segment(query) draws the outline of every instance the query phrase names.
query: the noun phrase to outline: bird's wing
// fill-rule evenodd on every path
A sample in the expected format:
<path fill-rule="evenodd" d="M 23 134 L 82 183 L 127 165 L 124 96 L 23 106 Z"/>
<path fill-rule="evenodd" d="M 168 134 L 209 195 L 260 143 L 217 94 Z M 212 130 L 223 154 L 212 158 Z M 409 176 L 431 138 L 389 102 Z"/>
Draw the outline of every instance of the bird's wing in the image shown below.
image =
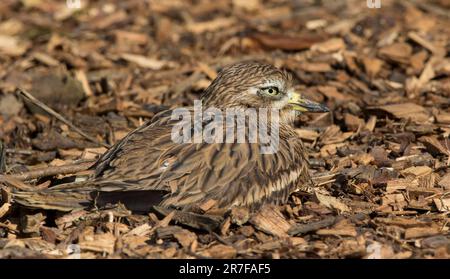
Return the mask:
<path fill-rule="evenodd" d="M 188 208 L 196 204 L 200 204 L 211 199 L 218 201 L 218 207 L 227 208 L 234 205 L 241 206 L 256 207 L 267 202 L 280 203 L 285 202 L 290 193 L 296 188 L 300 177 L 307 177 L 307 168 L 306 161 L 293 161 L 291 156 L 290 149 L 281 150 L 274 154 L 261 154 L 258 144 L 244 143 L 225 143 L 219 144 L 188 145 L 180 150 L 180 157 L 160 178 L 163 183 L 175 183 L 173 191 L 161 204 L 165 206 L 177 206 Z"/>
<path fill-rule="evenodd" d="M 95 169 L 95 174 L 94 179 L 99 181 L 121 181 L 125 183 L 129 181 L 133 183 L 143 180 L 140 184 L 143 184 L 152 177 L 151 173 L 156 172 L 153 176 L 157 177 L 161 166 L 158 165 L 161 153 L 165 150 L 173 143 L 170 138 L 171 134 L 171 130 L 176 121 L 170 120 L 171 111 L 167 110 L 156 115 L 149 121 L 130 133 L 112 147 L 99 158 L 92 168 Z"/>
<path fill-rule="evenodd" d="M 295 137 L 280 140 L 278 153 L 270 154 L 261 154 L 258 143 L 175 143 L 171 138 L 172 128 L 177 121 L 170 120 L 170 111 L 161 114 L 153 121 L 147 123 L 130 134 L 118 143 L 100 158 L 96 165 L 96 175 L 94 179 L 98 191 L 166 190 L 170 193 L 162 203 L 166 206 L 177 206 L 185 208 L 211 199 L 219 201 L 219 207 L 227 207 L 231 205 L 251 206 L 260 204 L 268 201 L 277 202 L 283 202 L 296 186 L 299 178 L 307 178 L 307 164 L 300 141 Z"/>

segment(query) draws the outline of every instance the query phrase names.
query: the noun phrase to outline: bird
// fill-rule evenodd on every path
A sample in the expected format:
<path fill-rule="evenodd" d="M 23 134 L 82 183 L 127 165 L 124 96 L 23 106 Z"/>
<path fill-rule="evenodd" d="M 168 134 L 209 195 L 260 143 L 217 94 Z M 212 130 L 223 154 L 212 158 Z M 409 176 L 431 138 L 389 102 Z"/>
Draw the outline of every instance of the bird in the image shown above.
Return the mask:
<path fill-rule="evenodd" d="M 216 208 L 228 210 L 236 206 L 257 210 L 264 204 L 281 204 L 286 203 L 291 193 L 312 185 L 306 150 L 293 125 L 297 115 L 306 112 L 329 112 L 328 107 L 304 98 L 295 88 L 293 75 L 288 71 L 263 62 L 253 61 L 243 61 L 224 67 L 203 93 L 200 103 L 203 111 L 214 108 L 216 112 L 225 112 L 232 109 L 236 111 L 268 109 L 273 115 L 277 114 L 277 148 L 271 152 L 261 152 L 263 145 L 262 141 L 251 142 L 247 136 L 244 141 L 236 141 L 238 137 L 250 129 L 237 130 L 231 141 L 206 142 L 202 140 L 174 141 L 173 134 L 174 128 L 180 124 L 180 119 L 172 117 L 177 108 L 168 109 L 157 114 L 151 119 L 121 139 L 103 154 L 92 167 L 93 175 L 84 181 L 61 184 L 38 191 L 14 191 L 13 200 L 18 203 L 29 207 L 65 211 L 96 206 L 110 200 L 124 202 L 127 207 L 142 208 L 151 205 L 155 205 L 187 211 L 193 210 L 203 203 L 212 202 Z M 211 123 L 212 119 L 207 120 L 201 119 L 200 128 L 204 128 Z M 269 116 L 269 130 L 275 129 L 275 122 Z M 194 113 L 195 107 L 185 107 L 184 112 Z M 251 121 L 245 118 L 245 123 Z"/>

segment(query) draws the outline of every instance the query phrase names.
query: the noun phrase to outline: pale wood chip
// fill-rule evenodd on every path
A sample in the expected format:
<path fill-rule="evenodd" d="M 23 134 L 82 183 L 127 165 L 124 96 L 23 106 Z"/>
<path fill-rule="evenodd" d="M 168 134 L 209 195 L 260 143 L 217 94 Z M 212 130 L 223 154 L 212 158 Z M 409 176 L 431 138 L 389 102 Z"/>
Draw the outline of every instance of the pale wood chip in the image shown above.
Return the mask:
<path fill-rule="evenodd" d="M 345 42 L 340 38 L 333 38 L 323 42 L 317 43 L 311 46 L 311 50 L 320 52 L 324 53 L 328 53 L 335 52 L 340 50 L 345 49 Z"/>
<path fill-rule="evenodd" d="M 34 59 L 38 60 L 40 62 L 49 66 L 58 66 L 60 62 L 51 56 L 45 53 L 39 52 L 35 52 L 33 55 Z"/>
<path fill-rule="evenodd" d="M 405 239 L 410 239 L 421 238 L 436 235 L 440 234 L 441 232 L 438 228 L 434 227 L 412 227 L 414 228 L 410 228 L 406 229 L 405 234 Z"/>
<path fill-rule="evenodd" d="M 228 259 L 233 258 L 235 257 L 237 252 L 236 249 L 230 246 L 225 245 L 221 244 L 219 244 L 211 247 L 202 251 L 200 254 L 203 256 L 208 257 L 220 259 Z"/>
<path fill-rule="evenodd" d="M 347 205 L 343 203 L 338 199 L 330 195 L 329 194 L 328 192 L 323 189 L 317 189 L 314 193 L 316 197 L 322 205 L 323 205 L 329 208 L 337 210 L 339 212 L 348 212 L 351 210 L 350 209 Z"/>
<path fill-rule="evenodd" d="M 11 206 L 11 204 L 9 203 L 3 203 L 5 204 L 1 205 L 0 210 L 0 219 L 8 213 Z"/>
<path fill-rule="evenodd" d="M 287 232 L 291 226 L 291 225 L 284 217 L 277 207 L 273 205 L 265 205 L 254 215 L 253 215 L 250 221 L 256 228 L 264 232 L 272 235 L 283 238 L 288 236 Z"/>
<path fill-rule="evenodd" d="M 90 251 L 97 252 L 112 254 L 114 253 L 115 244 L 116 242 L 116 238 L 113 234 L 109 233 L 102 233 L 104 234 L 99 234 L 84 236 L 80 237 L 79 244 L 81 249 Z"/>
<path fill-rule="evenodd" d="M 419 105 L 412 103 L 404 103 L 400 104 L 395 104 L 380 106 L 375 108 L 388 112 L 397 118 L 404 119 L 410 119 L 415 122 L 423 123 L 429 121 L 429 115 L 426 109 Z"/>
<path fill-rule="evenodd" d="M 173 64 L 167 61 L 163 61 L 140 55 L 127 53 L 123 53 L 120 57 L 130 62 L 136 63 L 139 66 L 144 68 L 148 68 L 154 70 L 159 70 L 163 68 L 164 67 L 173 65 Z"/>
<path fill-rule="evenodd" d="M 222 28 L 226 28 L 231 26 L 237 22 L 234 18 L 217 18 L 215 19 L 210 21 L 202 22 L 195 22 L 189 23 L 186 27 L 187 30 L 195 34 L 200 34 L 209 31 L 214 31 Z"/>
<path fill-rule="evenodd" d="M 432 173 L 433 171 L 430 167 L 426 166 L 413 166 L 415 167 L 410 167 L 401 171 L 402 174 L 407 176 L 410 175 L 414 176 L 415 177 L 420 177 L 428 175 Z"/>

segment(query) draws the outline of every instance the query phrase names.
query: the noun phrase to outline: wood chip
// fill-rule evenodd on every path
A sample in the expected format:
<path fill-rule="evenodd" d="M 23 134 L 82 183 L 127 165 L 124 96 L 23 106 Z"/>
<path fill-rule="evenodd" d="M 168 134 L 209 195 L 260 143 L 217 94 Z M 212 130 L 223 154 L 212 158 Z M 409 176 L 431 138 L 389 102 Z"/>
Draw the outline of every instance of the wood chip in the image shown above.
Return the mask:
<path fill-rule="evenodd" d="M 59 61 L 55 59 L 49 55 L 45 53 L 39 52 L 35 52 L 33 55 L 34 58 L 40 62 L 46 65 L 51 66 L 57 66 L 59 65 Z"/>
<path fill-rule="evenodd" d="M 116 42 L 119 43 L 130 43 L 141 44 L 145 44 L 149 42 L 149 36 L 146 34 L 141 33 L 131 32 L 124 30 L 117 30 L 113 33 L 115 34 Z"/>
<path fill-rule="evenodd" d="M 433 136 L 425 136 L 418 139 L 426 146 L 428 151 L 433 155 L 437 155 L 441 154 L 445 155 L 450 156 L 450 140 L 447 138 L 442 141 L 438 140 L 437 137 Z"/>
<path fill-rule="evenodd" d="M 265 47 L 274 49 L 293 50 L 301 50 L 309 48 L 313 44 L 317 42 L 322 41 L 322 38 L 317 36 L 307 35 L 296 37 L 290 36 L 283 34 L 274 34 L 262 33 L 256 32 L 258 33 L 252 33 L 250 37 L 255 40 L 261 44 Z M 322 66 L 315 66 L 315 71 L 321 70 L 322 71 L 326 70 L 327 71 L 331 70 L 326 67 Z M 314 64 L 310 64 L 310 69 L 314 68 Z"/>
<path fill-rule="evenodd" d="M 364 128 L 365 130 L 370 131 L 372 132 L 375 128 L 377 120 L 377 117 L 375 115 L 371 115 Z"/>
<path fill-rule="evenodd" d="M 150 224 L 146 223 L 143 224 L 134 228 L 125 234 L 124 237 L 133 236 L 142 236 L 149 235 L 154 229 Z"/>
<path fill-rule="evenodd" d="M 328 208 L 337 210 L 339 212 L 348 212 L 351 210 L 350 209 L 347 205 L 343 203 L 338 199 L 330 195 L 325 191 L 321 190 L 317 190 L 315 191 L 315 195 L 319 202 Z"/>
<path fill-rule="evenodd" d="M 127 53 L 123 53 L 125 54 L 121 54 L 121 58 L 122 58 L 130 62 L 136 63 L 138 66 L 154 70 L 159 70 L 163 68 L 164 67 L 172 65 L 173 64 L 167 61 L 163 61 L 144 56 L 140 55 L 133 54 Z"/>
<path fill-rule="evenodd" d="M 442 187 L 447 190 L 450 190 L 450 173 L 447 173 L 446 175 L 442 177 L 440 181 L 438 183 L 439 186 Z"/>
<path fill-rule="evenodd" d="M 221 216 L 205 215 L 198 214 L 189 212 L 184 212 L 175 210 L 171 211 L 165 208 L 159 207 L 154 207 L 155 210 L 161 214 L 165 215 L 167 217 L 163 219 L 166 220 L 170 215 L 170 220 L 164 221 L 164 224 L 173 219 L 175 221 L 184 225 L 188 226 L 192 228 L 204 230 L 209 231 L 213 231 L 219 227 L 223 219 Z"/>
<path fill-rule="evenodd" d="M 426 237 L 440 234 L 440 230 L 438 228 L 430 227 L 413 227 L 415 228 L 410 228 L 406 229 L 405 234 L 405 239 L 413 239 Z"/>
<path fill-rule="evenodd" d="M 433 170 L 430 167 L 426 166 L 417 166 L 415 167 L 410 167 L 401 171 L 402 174 L 406 176 L 411 175 L 415 177 L 420 177 L 425 176 L 431 174 Z"/>
<path fill-rule="evenodd" d="M 209 200 L 200 205 L 199 208 L 202 212 L 206 212 L 210 209 L 217 204 L 217 200 L 209 199 Z"/>
<path fill-rule="evenodd" d="M 406 64 L 409 62 L 409 58 L 412 53 L 412 48 L 409 44 L 403 43 L 395 43 L 393 44 L 388 46 L 382 47 L 379 51 L 380 56 L 385 57 L 393 61 Z"/>
<path fill-rule="evenodd" d="M 115 244 L 116 242 L 116 238 L 113 234 L 109 233 L 102 233 L 104 234 L 86 235 L 81 237 L 79 241 L 80 248 L 83 250 L 112 254 L 114 253 Z"/>
<path fill-rule="evenodd" d="M 74 6 L 81 2 L 81 7 L 70 8 L 61 0 L 7 0 L 0 3 L 0 258 L 136 258 L 433 258 L 449 258 L 450 156 L 450 59 L 448 55 L 450 36 L 449 4 L 444 0 L 382 1 L 382 9 L 368 9 L 362 1 L 290 1 L 275 0 L 176 1 L 68 1 Z M 307 99 L 328 105 L 330 112 L 321 114 L 305 113 L 296 115 L 293 128 L 303 142 L 313 184 L 290 193 L 286 203 L 262 208 L 218 207 L 219 198 L 214 196 L 189 208 L 153 207 L 166 195 L 165 191 L 100 191 L 93 205 L 76 202 L 93 198 L 90 185 L 76 190 L 72 182 L 80 183 L 96 175 L 87 160 L 97 160 L 108 148 L 164 110 L 189 106 L 203 95 L 204 91 L 226 66 L 245 61 L 261 61 L 292 74 L 292 86 Z M 81 253 L 68 253 L 67 248 L 70 244 L 81 245 Z M 176 193 L 180 186 L 174 178 L 166 187 Z M 265 162 L 270 164 L 290 159 L 284 156 L 278 160 Z M 87 205 L 84 210 L 59 212 L 76 208 Z M 137 144 L 143 140 L 138 136 L 130 139 Z M 58 189 L 71 190 L 55 194 Z"/>
<path fill-rule="evenodd" d="M 0 54 L 2 54 L 15 57 L 19 56 L 25 53 L 29 46 L 29 44 L 20 40 L 17 38 L 12 36 L 0 35 Z"/>
<path fill-rule="evenodd" d="M 231 210 L 230 215 L 231 219 L 231 223 L 235 224 L 239 226 L 243 225 L 243 224 L 247 223 L 250 218 L 250 213 L 248 209 L 249 208 L 241 207 L 233 207 Z"/>
<path fill-rule="evenodd" d="M 305 224 L 296 224 L 291 227 L 288 231 L 289 235 L 300 235 L 319 230 L 319 229 L 331 226 L 336 222 L 336 217 L 328 217 L 324 219 L 319 221 L 318 221 Z"/>
<path fill-rule="evenodd" d="M 450 113 L 446 112 L 440 112 L 436 115 L 435 115 L 437 123 L 444 124 L 450 124 Z"/>
<path fill-rule="evenodd" d="M 398 192 L 402 190 L 404 190 L 409 186 L 410 186 L 415 183 L 415 186 L 418 186 L 418 182 L 417 181 L 413 182 L 412 180 L 408 179 L 394 179 L 388 181 L 386 187 L 386 192 L 389 193 Z"/>
<path fill-rule="evenodd" d="M 258 229 L 264 232 L 281 238 L 288 237 L 287 232 L 291 226 L 286 220 L 282 214 L 278 209 L 278 208 L 272 205 L 264 205 L 256 214 L 251 217 L 250 222 Z"/>
<path fill-rule="evenodd" d="M 345 49 L 345 45 L 344 41 L 340 38 L 333 38 L 326 41 L 319 43 L 317 43 L 311 46 L 311 50 L 320 52 L 327 53 L 335 52 L 340 50 Z"/>
<path fill-rule="evenodd" d="M 261 0 L 233 0 L 232 2 L 234 7 L 240 8 L 246 11 L 253 12 L 251 11 L 255 11 L 261 8 L 262 7 L 260 1 Z"/>
<path fill-rule="evenodd" d="M 316 88 L 319 90 L 320 94 L 321 93 L 327 97 L 327 98 L 334 99 L 337 101 L 347 101 L 353 98 L 349 96 L 339 92 L 335 87 L 327 86 L 320 86 Z"/>
<path fill-rule="evenodd" d="M 404 228 L 425 227 L 427 227 L 431 224 L 428 222 L 421 221 L 411 218 L 399 217 L 395 217 L 393 218 L 376 218 L 375 221 L 376 222 L 382 223 L 387 225 L 403 227 Z"/>
<path fill-rule="evenodd" d="M 296 131 L 299 137 L 304 140 L 309 141 L 315 141 L 319 137 L 319 133 L 313 130 L 307 129 L 296 129 Z"/>
<path fill-rule="evenodd" d="M 398 104 L 386 105 L 374 108 L 374 106 L 368 109 L 377 109 L 385 111 L 391 114 L 397 118 L 404 119 L 410 119 L 415 122 L 422 123 L 429 121 L 429 115 L 425 108 L 419 105 L 412 103 L 404 103 L 402 104 Z"/>
<path fill-rule="evenodd" d="M 47 218 L 41 213 L 37 213 L 39 214 L 30 215 L 26 215 L 21 218 L 21 230 L 25 233 L 39 233 L 40 229 L 40 227 L 44 224 L 44 220 Z"/>
<path fill-rule="evenodd" d="M 328 72 L 332 71 L 332 70 L 331 66 L 327 63 L 310 63 L 304 62 L 299 65 L 299 68 L 304 71 L 309 72 L 315 72 L 319 73 Z"/>
<path fill-rule="evenodd" d="M 227 259 L 234 258 L 237 252 L 235 248 L 225 245 L 219 244 L 211 247 L 201 252 L 202 256 L 214 258 L 219 259 Z"/>
<path fill-rule="evenodd" d="M 343 236 L 356 237 L 357 235 L 357 233 L 354 227 L 348 227 L 350 228 L 330 229 L 321 229 L 315 232 L 319 235 L 332 236 L 332 235 L 339 236 Z"/>
<path fill-rule="evenodd" d="M 449 212 L 450 210 L 450 198 L 446 198 L 442 199 L 434 198 L 433 201 L 435 205 L 439 212 Z"/>
<path fill-rule="evenodd" d="M 356 131 L 364 126 L 365 123 L 364 120 L 354 115 L 349 113 L 345 113 L 344 116 L 344 121 L 346 125 L 349 130 Z"/>
<path fill-rule="evenodd" d="M 377 58 L 363 57 L 362 60 L 362 62 L 364 66 L 364 68 L 367 74 L 370 78 L 374 78 L 377 76 L 381 69 L 383 65 L 383 61 Z"/>
<path fill-rule="evenodd" d="M 4 203 L 4 204 L 0 206 L 0 219 L 8 213 L 11 206 L 11 204 L 9 203 Z"/>
<path fill-rule="evenodd" d="M 90 24 L 96 28 L 99 29 L 105 29 L 115 24 L 117 24 L 126 20 L 127 20 L 127 13 L 123 10 L 121 9 L 116 12 L 98 17 L 91 21 Z"/>
<path fill-rule="evenodd" d="M 197 241 L 197 235 L 194 233 L 184 229 L 183 229 L 180 231 L 173 234 L 174 238 L 180 243 L 182 247 L 187 248 L 191 247 L 192 243 L 195 241 Z"/>
<path fill-rule="evenodd" d="M 436 48 L 433 44 L 419 35 L 418 33 L 412 31 L 408 33 L 408 38 L 409 38 L 420 45 L 433 53 L 440 55 L 444 54 L 443 53 L 443 49 Z"/>
<path fill-rule="evenodd" d="M 191 32 L 196 34 L 200 34 L 209 31 L 209 32 L 214 31 L 218 29 L 226 28 L 231 26 L 236 23 L 235 19 L 231 18 L 217 18 L 215 19 L 210 21 L 202 22 L 194 22 L 190 23 L 186 26 L 187 30 Z"/>
<path fill-rule="evenodd" d="M 231 218 L 229 217 L 227 217 L 222 223 L 220 226 L 220 231 L 221 235 L 226 235 L 229 230 L 229 229 L 231 225 Z"/>

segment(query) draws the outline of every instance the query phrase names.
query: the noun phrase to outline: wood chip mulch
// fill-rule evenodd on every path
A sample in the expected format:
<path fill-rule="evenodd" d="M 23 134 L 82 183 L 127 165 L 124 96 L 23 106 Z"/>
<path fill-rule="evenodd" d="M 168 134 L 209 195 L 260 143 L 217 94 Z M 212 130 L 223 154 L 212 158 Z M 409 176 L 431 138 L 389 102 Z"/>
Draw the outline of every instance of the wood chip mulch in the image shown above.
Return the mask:
<path fill-rule="evenodd" d="M 74 257 L 73 250 L 79 249 L 82 258 L 436 258 L 450 258 L 450 28 L 450 4 L 446 0 L 412 1 L 381 0 L 382 8 L 368 9 L 365 0 L 333 1 L 236 0 L 230 1 L 143 1 L 139 0 L 81 1 L 81 8 L 67 8 L 66 1 L 48 0 L 23 1 L 1 0 L 0 5 L 0 172 L 15 177 L 17 184 L 41 189 L 88 174 L 86 167 L 116 141 L 163 109 L 192 104 L 224 65 L 243 60 L 258 59 L 288 69 L 295 75 L 299 89 L 309 98 L 327 105 L 332 113 L 302 115 L 297 122 L 297 131 L 310 152 L 311 171 L 317 186 L 313 193 L 294 193 L 286 205 L 265 207 L 255 215 L 242 208 L 236 208 L 224 215 L 212 214 L 209 204 L 200 205 L 197 213 L 172 212 L 159 207 L 147 214 L 136 214 L 119 205 L 100 210 L 64 213 L 29 209 L 12 204 L 7 186 L 1 188 L 0 213 L 0 258 L 44 257 L 49 258 Z M 26 96 L 26 92 L 46 106 L 38 106 Z"/>

